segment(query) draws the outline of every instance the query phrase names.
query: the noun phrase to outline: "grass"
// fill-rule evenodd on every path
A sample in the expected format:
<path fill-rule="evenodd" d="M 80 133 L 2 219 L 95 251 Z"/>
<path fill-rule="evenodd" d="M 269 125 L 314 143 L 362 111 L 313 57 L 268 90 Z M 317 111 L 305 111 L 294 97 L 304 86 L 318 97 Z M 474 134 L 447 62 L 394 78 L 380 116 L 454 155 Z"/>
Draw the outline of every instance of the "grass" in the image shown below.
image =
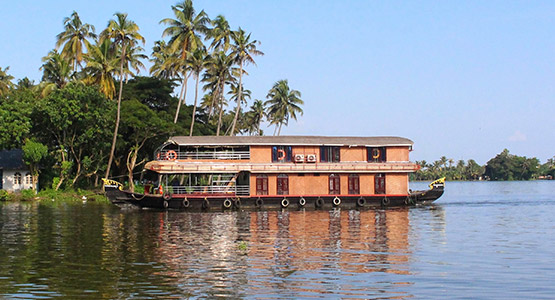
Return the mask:
<path fill-rule="evenodd" d="M 66 202 L 72 202 L 93 201 L 101 203 L 109 203 L 105 196 L 98 191 L 90 190 L 83 190 L 79 189 L 75 190 L 61 190 L 57 191 L 52 189 L 48 189 L 40 191 L 36 194 L 31 190 L 24 190 L 19 193 L 9 193 L 3 190 L 0 190 L 0 201 L 43 201 Z"/>

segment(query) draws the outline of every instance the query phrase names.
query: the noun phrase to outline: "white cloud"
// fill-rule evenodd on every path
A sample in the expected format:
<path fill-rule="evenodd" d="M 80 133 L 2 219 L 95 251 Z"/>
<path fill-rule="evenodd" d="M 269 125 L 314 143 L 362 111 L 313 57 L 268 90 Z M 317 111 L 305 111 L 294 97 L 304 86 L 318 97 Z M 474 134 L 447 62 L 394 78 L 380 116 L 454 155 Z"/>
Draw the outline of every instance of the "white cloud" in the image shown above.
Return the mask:
<path fill-rule="evenodd" d="M 525 141 L 527 140 L 527 136 L 523 133 L 521 131 L 517 130 L 513 135 L 508 138 L 510 140 L 508 141 L 517 142 Z"/>

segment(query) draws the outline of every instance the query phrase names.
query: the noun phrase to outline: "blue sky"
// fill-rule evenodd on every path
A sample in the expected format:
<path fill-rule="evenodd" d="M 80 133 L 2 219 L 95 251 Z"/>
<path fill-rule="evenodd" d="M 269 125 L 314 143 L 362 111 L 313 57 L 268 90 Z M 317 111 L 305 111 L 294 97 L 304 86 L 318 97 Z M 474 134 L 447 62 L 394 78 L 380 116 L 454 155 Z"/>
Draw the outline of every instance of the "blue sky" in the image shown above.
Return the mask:
<path fill-rule="evenodd" d="M 266 55 L 256 58 L 257 66 L 249 66 L 245 86 L 252 91 L 253 99 L 264 99 L 270 87 L 277 80 L 288 79 L 291 87 L 300 91 L 305 102 L 303 117 L 282 130 L 282 134 L 301 135 L 346 135 L 369 136 L 391 135 L 407 137 L 416 142 L 410 160 L 435 160 L 443 155 L 456 160 L 475 159 L 482 164 L 506 148 L 513 154 L 539 158 L 543 162 L 555 155 L 555 132 L 552 126 L 555 114 L 554 88 L 555 70 L 555 2 L 548 1 L 237 1 L 193 1 L 197 10 L 204 9 L 212 19 L 222 13 L 234 28 L 240 26 L 262 43 L 259 47 Z M 126 12 L 139 26 L 147 41 L 145 48 L 150 55 L 153 43 L 160 39 L 164 26 L 159 24 L 160 19 L 173 16 L 170 8 L 177 1 L 53 1 L 3 1 L 0 16 L 0 67 L 10 66 L 9 73 L 18 79 L 26 76 L 39 82 L 41 59 L 54 47 L 55 37 L 63 28 L 63 19 L 76 10 L 83 21 L 92 24 L 101 32 L 115 12 Z"/>

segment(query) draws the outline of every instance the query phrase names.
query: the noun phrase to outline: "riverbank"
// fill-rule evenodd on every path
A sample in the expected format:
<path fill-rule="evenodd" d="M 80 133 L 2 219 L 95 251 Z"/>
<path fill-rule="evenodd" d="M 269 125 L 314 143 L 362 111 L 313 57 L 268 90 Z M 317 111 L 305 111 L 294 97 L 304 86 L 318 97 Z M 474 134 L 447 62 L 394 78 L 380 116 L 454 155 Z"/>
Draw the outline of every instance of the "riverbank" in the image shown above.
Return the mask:
<path fill-rule="evenodd" d="M 13 193 L 9 193 L 3 190 L 0 190 L 0 201 L 44 201 L 67 202 L 92 201 L 99 202 L 109 202 L 103 194 L 98 190 L 68 190 L 58 191 L 50 189 L 40 191 L 36 194 L 31 190 L 24 190 L 21 192 Z"/>

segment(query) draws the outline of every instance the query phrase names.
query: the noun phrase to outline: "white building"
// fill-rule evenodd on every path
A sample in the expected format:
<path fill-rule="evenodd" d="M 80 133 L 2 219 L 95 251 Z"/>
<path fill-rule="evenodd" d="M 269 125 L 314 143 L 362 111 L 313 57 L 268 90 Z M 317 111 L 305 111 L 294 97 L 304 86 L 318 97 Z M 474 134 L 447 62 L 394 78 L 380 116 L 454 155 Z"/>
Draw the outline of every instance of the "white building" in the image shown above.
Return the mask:
<path fill-rule="evenodd" d="M 9 192 L 15 192 L 32 188 L 32 176 L 28 167 L 24 162 L 22 157 L 23 151 L 19 149 L 13 150 L 4 150 L 0 151 L 0 176 L 1 180 L 0 185 L 0 189 L 3 189 Z"/>

